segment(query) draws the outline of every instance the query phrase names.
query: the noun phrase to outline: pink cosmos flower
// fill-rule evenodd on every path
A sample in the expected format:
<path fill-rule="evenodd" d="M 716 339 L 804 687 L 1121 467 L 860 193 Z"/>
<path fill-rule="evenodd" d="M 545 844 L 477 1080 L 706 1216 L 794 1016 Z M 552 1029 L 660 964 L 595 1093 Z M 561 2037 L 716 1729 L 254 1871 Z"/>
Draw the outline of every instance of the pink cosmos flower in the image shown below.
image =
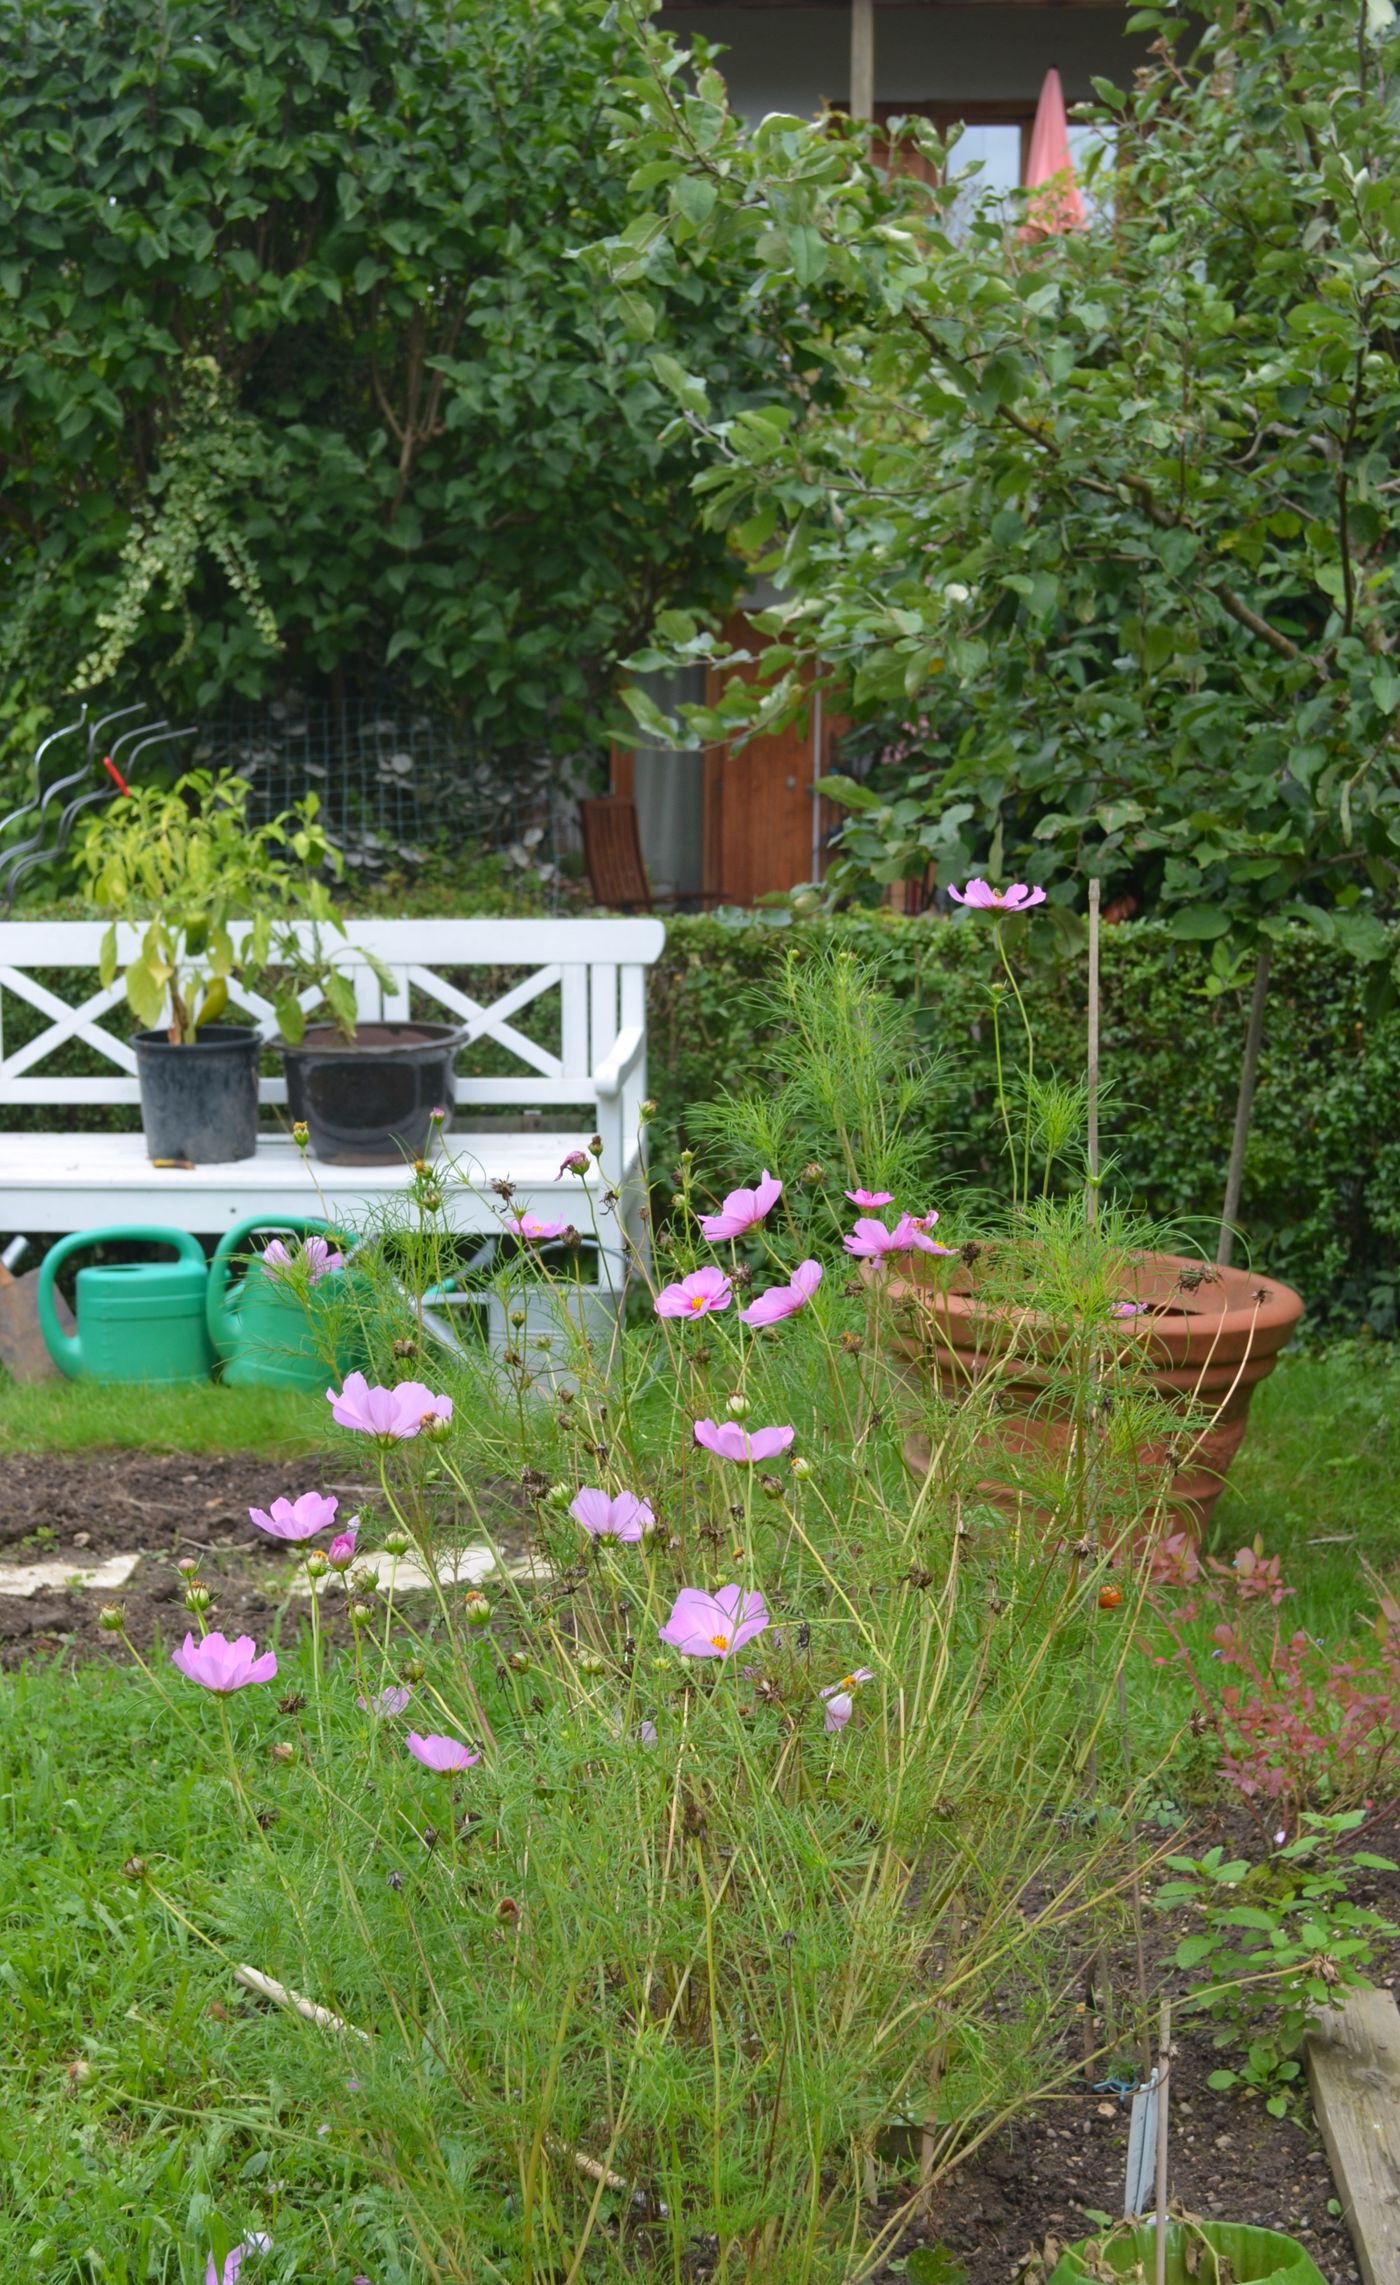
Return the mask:
<path fill-rule="evenodd" d="M 270 1512 L 252 1507 L 247 1511 L 253 1524 L 267 1535 L 285 1542 L 303 1542 L 333 1523 L 339 1504 L 336 1496 L 326 1496 L 310 1491 L 289 1502 L 285 1497 L 274 1500 Z"/>
<path fill-rule="evenodd" d="M 571 1503 L 569 1512 L 589 1534 L 601 1541 L 636 1543 L 642 1539 L 646 1531 L 654 1526 L 655 1518 L 649 1503 L 628 1490 L 611 1497 L 602 1489 L 583 1487 Z"/>
<path fill-rule="evenodd" d="M 946 1258 L 956 1252 L 932 1239 L 928 1230 L 939 1218 L 935 1211 L 922 1216 L 901 1215 L 892 1231 L 883 1221 L 867 1217 L 858 1218 L 851 1232 L 842 1240 L 846 1251 L 859 1258 L 874 1259 L 915 1250 Z"/>
<path fill-rule="evenodd" d="M 567 1220 L 548 1221 L 535 1214 L 522 1211 L 507 1217 L 507 1227 L 511 1235 L 528 1244 L 543 1244 L 563 1237 L 570 1226 Z"/>
<path fill-rule="evenodd" d="M 737 1238 L 763 1222 L 782 1193 L 783 1184 L 765 1169 L 759 1182 L 753 1189 L 740 1189 L 726 1195 L 721 1212 L 700 1217 L 700 1228 L 707 1241 L 715 1242 Z"/>
<path fill-rule="evenodd" d="M 825 1703 L 825 1729 L 829 1734 L 842 1730 L 850 1720 L 853 1709 L 855 1693 L 861 1685 L 873 1679 L 873 1670 L 861 1667 L 855 1670 L 837 1683 L 823 1688 L 820 1695 Z"/>
<path fill-rule="evenodd" d="M 326 1552 L 328 1564 L 339 1572 L 348 1569 L 354 1560 L 359 1523 L 359 1517 L 352 1518 L 347 1527 L 330 1542 Z"/>
<path fill-rule="evenodd" d="M 245 1635 L 230 1643 L 221 1632 L 212 1632 L 198 1641 L 188 1632 L 182 1646 L 172 1653 L 172 1661 L 187 1678 L 216 1693 L 230 1694 L 250 1684 L 260 1684 L 274 1679 L 278 1670 L 276 1655 L 270 1650 L 258 1658 L 254 1639 Z"/>
<path fill-rule="evenodd" d="M 589 1165 L 588 1157 L 583 1151 L 577 1149 L 567 1154 L 561 1162 L 558 1172 L 560 1176 L 566 1171 L 582 1176 L 587 1174 Z"/>
<path fill-rule="evenodd" d="M 740 1313 L 740 1321 L 751 1326 L 760 1327 L 775 1324 L 795 1314 L 809 1303 L 822 1279 L 822 1265 L 814 1260 L 808 1260 L 796 1266 L 789 1284 L 769 1289 Z"/>
<path fill-rule="evenodd" d="M 641 1722 L 637 1727 L 635 1734 L 638 1743 L 648 1746 L 653 1746 L 657 1744 L 659 1735 L 655 1723 L 648 1719 Z"/>
<path fill-rule="evenodd" d="M 289 1250 L 283 1240 L 274 1237 L 264 1249 L 261 1258 L 264 1269 L 269 1275 L 280 1276 L 297 1266 L 304 1267 L 313 1286 L 326 1276 L 344 1268 L 344 1255 L 332 1249 L 328 1239 L 319 1235 L 312 1235 L 299 1242 L 295 1250 Z"/>
<path fill-rule="evenodd" d="M 730 1584 L 711 1594 L 695 1588 L 681 1588 L 666 1624 L 659 1631 L 661 1639 L 689 1657 L 725 1659 L 769 1626 L 769 1613 L 763 1596 L 756 1592 L 745 1594 L 737 1584 Z"/>
<path fill-rule="evenodd" d="M 1041 887 L 1032 887 L 1016 882 L 1003 891 L 994 890 L 985 880 L 975 878 L 968 881 L 965 892 L 950 885 L 948 894 L 957 902 L 971 908 L 1016 912 L 1023 911 L 1045 900 L 1046 891 Z"/>
<path fill-rule="evenodd" d="M 690 1318 L 725 1309 L 730 1305 L 732 1294 L 731 1282 L 718 1268 L 706 1267 L 665 1288 L 658 1294 L 654 1306 L 656 1314 L 664 1318 Z"/>
<path fill-rule="evenodd" d="M 389 1445 L 418 1436 L 428 1421 L 450 1421 L 454 1412 L 451 1397 L 432 1393 L 423 1383 L 405 1382 L 392 1389 L 383 1386 L 369 1387 L 362 1372 L 348 1374 L 341 1392 L 325 1391 L 335 1420 L 343 1426 L 369 1434 L 382 1444 Z"/>
<path fill-rule="evenodd" d="M 437 1773 L 455 1773 L 466 1769 L 480 1760 L 480 1754 L 471 1751 L 457 1740 L 437 1734 L 422 1735 L 410 1731 L 406 1741 L 409 1752 L 425 1766 Z"/>
<path fill-rule="evenodd" d="M 368 1700 L 357 1694 L 356 1703 L 361 1709 L 382 1719 L 394 1717 L 403 1712 L 411 1699 L 411 1690 L 405 1686 L 391 1686 L 384 1689 Z"/>
<path fill-rule="evenodd" d="M 788 1449 L 796 1436 L 793 1426 L 772 1426 L 745 1431 L 737 1421 L 727 1420 L 719 1424 L 704 1418 L 694 1424 L 694 1437 L 697 1444 L 724 1458 L 745 1463 L 754 1463 L 775 1457 Z"/>
<path fill-rule="evenodd" d="M 845 1191 L 846 1198 L 864 1210 L 874 1210 L 891 1203 L 893 1199 L 893 1193 L 871 1191 L 861 1188 Z"/>
<path fill-rule="evenodd" d="M 1147 1312 L 1149 1305 L 1144 1302 L 1121 1300 L 1110 1305 L 1109 1314 L 1117 1318 L 1130 1319 Z"/>

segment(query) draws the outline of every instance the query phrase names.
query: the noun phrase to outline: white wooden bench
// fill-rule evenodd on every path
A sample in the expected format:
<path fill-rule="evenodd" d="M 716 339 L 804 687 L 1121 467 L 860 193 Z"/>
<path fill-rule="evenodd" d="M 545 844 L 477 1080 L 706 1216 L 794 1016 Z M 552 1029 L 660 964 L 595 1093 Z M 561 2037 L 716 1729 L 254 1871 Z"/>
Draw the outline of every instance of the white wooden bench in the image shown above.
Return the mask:
<path fill-rule="evenodd" d="M 348 924 L 352 949 L 339 959 L 353 975 L 361 1020 L 456 1019 L 469 1034 L 458 1060 L 455 1113 L 443 1144 L 464 1179 L 443 1184 L 449 1217 L 457 1230 L 499 1232 L 503 1208 L 493 1182 L 514 1183 L 513 1207 L 601 1232 L 600 1283 L 615 1290 L 621 1284 L 624 1216 L 634 1216 L 641 1186 L 640 1108 L 646 1092 L 645 972 L 664 949 L 664 928 L 657 919 L 546 919 L 367 920 Z M 105 990 L 98 975 L 102 923 L 0 921 L 0 1229 L 61 1233 L 128 1220 L 207 1235 L 254 1215 L 315 1215 L 318 1186 L 332 1217 L 351 1224 L 412 1183 L 408 1166 L 346 1168 L 305 1159 L 289 1135 L 284 1078 L 262 1079 L 260 1139 L 252 1159 L 185 1170 L 153 1167 L 138 1125 L 139 1090 L 120 973 L 135 951 L 140 931 L 119 932 L 119 981 Z M 61 1111 L 77 1106 L 130 1105 L 131 1132 L 61 1131 Z M 601 1166 L 590 1158 L 587 1181 L 558 1170 L 567 1152 L 585 1148 L 595 1132 L 604 1142 Z M 53 1114 L 38 1132 L 5 1127 L 6 1110 L 25 1106 Z M 503 1053 L 510 1069 L 497 1076 L 470 1070 L 483 1044 Z M 272 1038 L 276 1023 L 268 1003 L 244 992 L 239 1002 Z M 474 996 L 460 972 L 489 970 L 492 995 Z M 374 953 L 393 975 L 387 992 L 354 948 Z M 533 1009 L 543 1045 L 512 1020 Z M 533 1119 L 571 1114 L 563 1131 L 544 1131 Z M 83 1072 L 54 1070 L 54 1055 L 65 1048 Z M 617 1211 L 601 1210 L 609 1187 L 624 1194 Z"/>

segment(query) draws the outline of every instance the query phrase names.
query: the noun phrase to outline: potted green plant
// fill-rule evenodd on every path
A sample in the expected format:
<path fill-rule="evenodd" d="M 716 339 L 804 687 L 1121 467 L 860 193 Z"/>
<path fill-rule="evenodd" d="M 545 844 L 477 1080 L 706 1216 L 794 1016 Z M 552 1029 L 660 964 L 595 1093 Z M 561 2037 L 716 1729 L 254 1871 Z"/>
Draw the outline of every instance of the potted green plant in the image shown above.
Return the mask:
<path fill-rule="evenodd" d="M 316 915 L 310 930 L 274 932 L 269 961 L 278 978 L 270 993 L 277 1016 L 292 1120 L 306 1124 L 313 1156 L 328 1163 L 361 1165 L 391 1163 L 425 1157 L 435 1126 L 455 1099 L 454 1058 L 468 1034 L 461 1025 L 415 1019 L 360 1022 L 353 979 L 338 962 L 348 947 L 325 944 Z M 309 988 L 319 994 L 332 1020 L 308 1025 L 303 1002 Z M 395 981 L 370 952 L 357 947 L 356 959 L 369 965 L 387 988 Z"/>
<path fill-rule="evenodd" d="M 226 1020 L 241 976 L 257 972 L 270 956 L 274 920 L 297 912 L 340 929 L 322 872 L 340 862 L 318 821 L 316 796 L 260 826 L 249 822 L 250 785 L 240 778 L 195 770 L 168 787 L 137 787 L 87 826 L 77 850 L 78 867 L 92 901 L 112 918 L 99 959 L 102 979 L 109 987 L 117 976 L 119 923 L 145 924 L 140 946 L 124 973 L 126 999 L 140 1026 L 134 1039 L 145 1137 L 151 1157 L 221 1163 L 253 1156 L 257 1132 L 257 1079 L 262 1040 L 255 1025 Z M 233 923 L 252 923 L 236 945 Z"/>

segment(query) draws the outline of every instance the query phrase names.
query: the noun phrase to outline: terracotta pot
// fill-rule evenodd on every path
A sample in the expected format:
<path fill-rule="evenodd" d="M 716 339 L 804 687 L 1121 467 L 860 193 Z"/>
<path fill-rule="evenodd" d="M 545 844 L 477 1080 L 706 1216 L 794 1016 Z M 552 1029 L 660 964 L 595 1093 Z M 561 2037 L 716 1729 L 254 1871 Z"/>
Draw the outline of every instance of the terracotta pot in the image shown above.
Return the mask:
<path fill-rule="evenodd" d="M 1204 1530 L 1245 1433 L 1253 1391 L 1270 1373 L 1303 1313 L 1303 1299 L 1292 1289 L 1255 1271 L 1208 1267 L 1185 1256 L 1149 1254 L 1137 1257 L 1124 1298 L 1143 1305 L 1142 1314 L 1119 1322 L 1123 1344 L 1141 1344 L 1144 1379 L 1167 1403 L 1211 1414 L 1171 1481 L 1167 1497 L 1181 1524 Z M 1064 1446 L 1070 1428 L 1049 1391 L 1060 1336 L 1031 1310 L 1019 1311 L 978 1291 L 975 1270 L 960 1264 L 945 1290 L 931 1261 L 916 1254 L 904 1276 L 864 1263 L 861 1276 L 879 1293 L 881 1338 L 906 1380 L 952 1398 L 994 1370 L 998 1388 L 997 1458 L 982 1488 L 999 1504 L 1014 1505 L 1027 1495 L 1015 1461 Z M 913 1429 L 905 1441 L 906 1459 L 921 1474 L 928 1466 L 929 1439 Z M 1160 1466 L 1165 1450 L 1143 1454 L 1148 1468 Z"/>

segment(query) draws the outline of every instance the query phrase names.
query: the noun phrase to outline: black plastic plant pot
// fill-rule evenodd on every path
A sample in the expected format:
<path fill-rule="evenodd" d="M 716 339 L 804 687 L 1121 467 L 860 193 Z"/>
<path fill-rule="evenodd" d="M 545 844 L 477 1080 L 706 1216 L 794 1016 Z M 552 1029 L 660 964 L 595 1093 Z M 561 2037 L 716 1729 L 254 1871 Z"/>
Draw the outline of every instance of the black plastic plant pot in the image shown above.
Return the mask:
<path fill-rule="evenodd" d="M 445 1023 L 361 1024 L 352 1045 L 332 1026 L 311 1026 L 296 1047 L 278 1041 L 286 1068 L 289 1117 L 308 1126 L 312 1155 L 330 1164 L 363 1165 L 398 1163 L 426 1156 L 434 1107 L 451 1108 L 455 1096 L 454 1056 L 468 1035 L 463 1028 Z"/>
<path fill-rule="evenodd" d="M 211 1025 L 202 1027 L 194 1044 L 172 1044 L 164 1031 L 138 1032 L 134 1038 L 144 1134 L 150 1158 L 184 1160 L 203 1165 L 232 1162 L 255 1155 L 258 1112 L 258 1069 L 263 1040 L 255 1026 Z"/>

